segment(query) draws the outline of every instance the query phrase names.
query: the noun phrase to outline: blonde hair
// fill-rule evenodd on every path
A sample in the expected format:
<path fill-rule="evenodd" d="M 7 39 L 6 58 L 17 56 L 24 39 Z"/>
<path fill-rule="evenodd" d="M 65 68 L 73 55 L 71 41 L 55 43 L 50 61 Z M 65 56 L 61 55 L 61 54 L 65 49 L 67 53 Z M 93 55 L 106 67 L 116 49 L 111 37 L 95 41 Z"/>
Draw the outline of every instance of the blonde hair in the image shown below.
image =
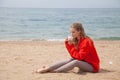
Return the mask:
<path fill-rule="evenodd" d="M 76 23 L 78 22 L 74 23 L 69 27 L 76 29 L 74 30 L 79 31 L 80 31 L 80 37 L 83 38 L 87 37 L 83 27 L 81 23 Z M 78 41 L 77 37 L 74 41 L 75 46 L 77 49 L 78 45 Z"/>

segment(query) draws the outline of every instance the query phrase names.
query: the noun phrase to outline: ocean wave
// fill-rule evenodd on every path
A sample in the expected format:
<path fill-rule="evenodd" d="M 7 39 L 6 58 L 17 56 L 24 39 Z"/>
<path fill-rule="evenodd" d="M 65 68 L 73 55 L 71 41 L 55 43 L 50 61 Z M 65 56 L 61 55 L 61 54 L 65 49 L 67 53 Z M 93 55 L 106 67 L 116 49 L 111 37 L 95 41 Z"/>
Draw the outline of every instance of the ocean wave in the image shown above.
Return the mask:
<path fill-rule="evenodd" d="M 12 39 L 8 38 L 10 39 L 0 39 L 0 41 L 48 41 L 52 42 L 56 41 L 63 42 L 66 40 L 64 39 Z M 100 38 L 93 38 L 93 40 L 120 40 L 120 37 L 102 37 Z"/>
<path fill-rule="evenodd" d="M 66 39 L 0 39 L 0 41 L 52 41 L 50 42 L 55 41 L 61 41 L 59 42 L 63 41 L 62 42 Z"/>
<path fill-rule="evenodd" d="M 120 40 L 120 37 L 102 37 L 100 38 L 98 39 L 100 40 Z"/>
<path fill-rule="evenodd" d="M 49 39 L 46 41 L 64 41 L 66 39 Z"/>
<path fill-rule="evenodd" d="M 45 19 L 27 19 L 30 21 L 48 21 Z"/>

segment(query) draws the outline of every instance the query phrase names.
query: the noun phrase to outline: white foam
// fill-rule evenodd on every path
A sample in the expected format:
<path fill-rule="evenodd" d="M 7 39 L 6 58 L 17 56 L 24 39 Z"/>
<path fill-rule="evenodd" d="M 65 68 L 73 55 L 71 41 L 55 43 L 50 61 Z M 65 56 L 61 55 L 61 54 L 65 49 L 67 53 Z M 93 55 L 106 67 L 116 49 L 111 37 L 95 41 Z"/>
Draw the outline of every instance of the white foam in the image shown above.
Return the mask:
<path fill-rule="evenodd" d="M 47 39 L 47 41 L 64 41 L 66 39 Z"/>
<path fill-rule="evenodd" d="M 64 41 L 66 39 L 0 39 L 0 41 Z"/>

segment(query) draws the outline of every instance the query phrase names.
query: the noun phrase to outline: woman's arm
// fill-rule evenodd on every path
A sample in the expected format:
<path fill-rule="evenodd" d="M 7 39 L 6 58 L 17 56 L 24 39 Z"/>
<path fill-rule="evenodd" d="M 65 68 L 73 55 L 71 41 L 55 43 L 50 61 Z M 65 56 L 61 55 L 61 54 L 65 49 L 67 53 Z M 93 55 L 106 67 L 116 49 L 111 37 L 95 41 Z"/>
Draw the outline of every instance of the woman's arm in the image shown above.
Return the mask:
<path fill-rule="evenodd" d="M 69 50 L 70 55 L 74 58 L 80 60 L 84 60 L 87 56 L 89 53 L 90 49 L 89 42 L 86 40 L 85 40 L 81 43 L 82 44 L 77 47 L 80 49 L 77 50 L 74 46 L 74 45 L 69 46 L 71 47 L 67 46 Z"/>
<path fill-rule="evenodd" d="M 66 38 L 65 43 L 66 48 L 70 54 L 72 46 L 73 46 L 75 45 L 71 42 L 73 41 L 69 41 L 68 38 Z"/>

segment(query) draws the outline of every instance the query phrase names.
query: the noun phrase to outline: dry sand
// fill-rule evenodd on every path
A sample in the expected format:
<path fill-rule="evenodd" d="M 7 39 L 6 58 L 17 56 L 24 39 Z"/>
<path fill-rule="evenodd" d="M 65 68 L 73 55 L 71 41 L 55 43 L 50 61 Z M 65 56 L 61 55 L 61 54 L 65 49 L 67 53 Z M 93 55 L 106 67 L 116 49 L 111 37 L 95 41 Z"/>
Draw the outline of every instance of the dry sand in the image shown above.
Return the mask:
<path fill-rule="evenodd" d="M 94 41 L 98 54 L 100 58 L 101 64 L 101 68 L 99 73 L 91 73 L 87 72 L 77 73 L 77 69 L 72 70 L 75 72 L 63 73 L 54 73 L 38 74 L 34 73 L 35 70 L 42 67 L 42 66 L 47 65 L 47 66 L 58 61 L 60 61 L 70 57 L 66 49 L 63 42 L 59 42 L 41 41 L 0 41 L 0 80 L 120 80 L 120 41 L 113 41 L 101 40 L 97 40 L 99 41 Z"/>

